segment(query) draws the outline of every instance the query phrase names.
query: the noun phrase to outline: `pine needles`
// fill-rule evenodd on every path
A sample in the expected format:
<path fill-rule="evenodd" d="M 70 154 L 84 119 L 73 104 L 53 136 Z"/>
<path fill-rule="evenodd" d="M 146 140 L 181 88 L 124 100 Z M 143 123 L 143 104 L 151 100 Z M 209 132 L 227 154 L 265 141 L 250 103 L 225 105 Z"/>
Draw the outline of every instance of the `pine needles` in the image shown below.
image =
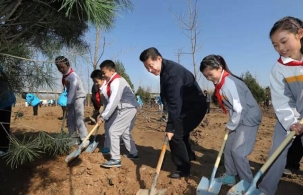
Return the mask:
<path fill-rule="evenodd" d="M 62 155 L 66 154 L 70 151 L 71 147 L 70 142 L 71 142 L 71 138 L 67 132 L 61 131 L 61 132 L 56 134 L 53 136 L 51 136 L 44 132 L 40 132 L 38 136 L 37 136 L 40 143 L 41 149 L 42 147 L 44 151 L 52 155 Z"/>
<path fill-rule="evenodd" d="M 29 136 L 24 136 L 23 140 L 21 141 L 20 141 L 15 137 L 11 135 L 9 136 L 10 142 L 10 144 L 8 152 L 4 155 L 4 158 L 7 158 L 6 163 L 11 166 L 12 169 L 17 167 L 20 163 L 20 166 L 26 162 L 31 162 L 36 158 L 40 157 L 40 153 L 44 152 L 39 148 L 38 141 L 37 139 Z"/>
<path fill-rule="evenodd" d="M 49 133 L 41 132 L 29 135 L 25 134 L 22 141 L 18 140 L 14 135 L 9 135 L 10 142 L 9 151 L 3 156 L 6 160 L 7 165 L 9 165 L 12 169 L 16 168 L 20 165 L 22 165 L 27 162 L 33 162 L 35 159 L 40 158 L 42 153 L 46 153 L 52 155 L 61 155 L 66 154 L 70 151 L 71 147 L 70 143 L 71 139 L 67 132 L 61 131 L 62 132 L 52 135 L 47 134 Z"/>

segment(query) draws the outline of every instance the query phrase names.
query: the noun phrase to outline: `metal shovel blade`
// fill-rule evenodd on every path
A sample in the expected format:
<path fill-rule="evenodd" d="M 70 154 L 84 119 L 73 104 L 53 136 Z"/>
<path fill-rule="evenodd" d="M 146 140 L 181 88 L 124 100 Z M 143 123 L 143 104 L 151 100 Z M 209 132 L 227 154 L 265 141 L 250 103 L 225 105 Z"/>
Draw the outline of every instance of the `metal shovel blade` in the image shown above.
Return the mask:
<path fill-rule="evenodd" d="M 86 148 L 85 152 L 92 153 L 96 148 L 99 142 L 94 141 Z"/>
<path fill-rule="evenodd" d="M 135 194 L 138 195 L 165 195 L 165 194 L 167 190 L 168 189 L 163 189 L 159 190 L 155 189 L 154 190 L 148 189 L 141 189 Z"/>
<path fill-rule="evenodd" d="M 67 162 L 67 163 L 79 156 L 81 152 L 82 144 L 78 147 L 79 148 L 75 150 L 66 157 L 65 162 Z"/>
<path fill-rule="evenodd" d="M 227 195 L 244 195 L 247 191 L 251 184 L 250 183 L 243 180 L 242 180 L 234 186 L 228 191 Z M 250 193 L 250 195 L 255 195 L 255 193 Z M 259 191 L 258 195 L 261 193 Z M 257 188 L 256 190 L 258 191 Z"/>
<path fill-rule="evenodd" d="M 214 178 L 211 182 L 210 184 L 209 180 L 205 177 L 202 177 L 202 178 L 197 188 L 197 190 L 196 194 L 199 195 L 215 195 L 219 194 L 222 184 L 221 182 L 217 182 Z"/>

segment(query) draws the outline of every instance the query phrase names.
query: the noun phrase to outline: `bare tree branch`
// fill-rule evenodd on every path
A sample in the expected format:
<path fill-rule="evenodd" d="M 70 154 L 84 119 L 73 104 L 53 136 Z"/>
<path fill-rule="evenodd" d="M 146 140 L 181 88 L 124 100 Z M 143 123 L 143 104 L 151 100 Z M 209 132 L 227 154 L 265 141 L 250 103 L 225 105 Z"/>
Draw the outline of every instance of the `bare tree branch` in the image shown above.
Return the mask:
<path fill-rule="evenodd" d="M 200 29 L 198 24 L 197 5 L 198 1 L 196 0 L 187 0 L 187 6 L 188 4 L 187 12 L 186 14 L 178 15 L 174 13 L 173 12 L 173 16 L 178 20 L 178 25 L 182 32 L 190 41 L 190 52 L 178 52 L 178 59 L 179 61 L 179 56 L 183 54 L 190 54 L 192 57 L 192 62 L 194 69 L 193 73 L 196 80 L 198 81 L 200 78 L 197 77 L 197 71 L 198 73 L 196 62 L 196 53 L 201 50 L 201 46 L 202 47 L 200 43 L 198 43 L 198 36 L 200 33 Z"/>

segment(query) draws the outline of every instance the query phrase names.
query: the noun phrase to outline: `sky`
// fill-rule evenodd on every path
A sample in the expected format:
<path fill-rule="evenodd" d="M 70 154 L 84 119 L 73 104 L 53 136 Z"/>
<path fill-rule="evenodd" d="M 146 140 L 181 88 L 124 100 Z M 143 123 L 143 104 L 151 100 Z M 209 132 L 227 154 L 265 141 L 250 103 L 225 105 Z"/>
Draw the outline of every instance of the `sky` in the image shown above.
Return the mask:
<path fill-rule="evenodd" d="M 196 62 L 198 66 L 204 57 L 211 54 L 217 54 L 223 56 L 233 74 L 240 75 L 248 71 L 256 78 L 260 85 L 265 87 L 269 85 L 269 74 L 272 67 L 278 58 L 278 53 L 275 51 L 269 38 L 269 32 L 274 23 L 285 16 L 291 16 L 302 18 L 302 0 L 255 0 L 251 1 L 235 0 L 224 1 L 220 0 L 204 1 L 198 0 L 197 8 L 198 12 L 197 20 L 200 31 L 197 41 L 202 46 L 200 51 L 196 55 Z M 101 36 L 100 47 L 105 37 L 106 43 L 105 50 L 100 62 L 106 59 L 112 59 L 121 61 L 124 65 L 136 90 L 139 86 L 152 88 L 152 92 L 159 92 L 159 77 L 153 75 L 147 72 L 139 58 L 140 53 L 144 50 L 150 47 L 156 47 L 164 58 L 175 61 L 178 61 L 177 53 L 181 48 L 183 52 L 190 52 L 190 40 L 182 32 L 174 15 L 181 16 L 181 15 L 188 16 L 187 11 L 188 7 L 187 0 L 155 0 L 151 1 L 141 0 L 132 0 L 134 8 L 132 12 L 121 12 L 117 17 L 115 23 L 114 28 L 107 32 L 101 32 Z M 193 72 L 192 59 L 192 55 L 180 55 L 180 64 Z M 85 36 L 85 40 L 90 44 L 92 51 L 94 51 L 95 43 L 95 29 L 91 27 Z M 197 72 L 200 78 L 199 83 L 202 89 L 213 89 L 213 84 L 206 81 L 200 72 Z M 83 74 L 88 71 L 82 70 Z"/>

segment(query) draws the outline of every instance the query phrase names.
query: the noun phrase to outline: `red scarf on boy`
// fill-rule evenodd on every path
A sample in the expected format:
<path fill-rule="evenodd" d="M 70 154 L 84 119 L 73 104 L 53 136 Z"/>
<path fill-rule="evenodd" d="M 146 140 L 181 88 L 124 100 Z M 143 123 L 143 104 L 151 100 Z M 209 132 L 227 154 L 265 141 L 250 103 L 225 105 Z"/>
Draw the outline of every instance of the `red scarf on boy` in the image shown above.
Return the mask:
<path fill-rule="evenodd" d="M 220 90 L 222 87 L 225 81 L 225 76 L 226 78 L 229 74 L 228 72 L 224 70 L 221 80 L 219 83 L 215 84 L 216 96 L 218 100 L 218 102 L 224 113 L 226 114 L 227 112 L 225 108 L 222 100 L 222 96 L 220 94 Z"/>
<path fill-rule="evenodd" d="M 74 72 L 72 68 L 70 68 L 70 71 L 65 75 L 63 75 L 62 80 L 62 84 L 64 87 L 66 83 L 64 82 L 66 82 L 65 79 L 67 77 L 72 73 Z"/>
<path fill-rule="evenodd" d="M 98 89 L 95 95 L 97 107 L 100 108 L 101 106 L 101 99 L 100 90 L 98 86 Z"/>
<path fill-rule="evenodd" d="M 107 88 L 106 89 L 108 97 L 109 99 L 111 94 L 110 87 L 111 82 L 117 78 L 121 78 L 121 77 L 117 72 L 110 80 L 107 84 Z"/>
<path fill-rule="evenodd" d="M 303 66 L 303 61 L 291 61 L 287 63 L 283 63 L 281 56 L 278 60 L 278 62 L 286 66 Z"/>

